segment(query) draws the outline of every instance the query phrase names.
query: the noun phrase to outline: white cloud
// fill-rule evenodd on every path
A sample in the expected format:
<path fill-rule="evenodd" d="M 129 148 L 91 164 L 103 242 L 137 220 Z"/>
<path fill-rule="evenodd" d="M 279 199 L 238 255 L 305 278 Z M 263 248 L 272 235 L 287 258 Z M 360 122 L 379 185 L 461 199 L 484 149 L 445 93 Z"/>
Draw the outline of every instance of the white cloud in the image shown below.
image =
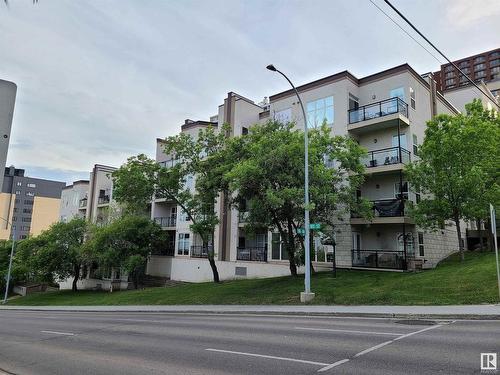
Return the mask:
<path fill-rule="evenodd" d="M 447 0 L 442 4 L 446 14 L 446 20 L 452 28 L 466 28 L 477 24 L 481 22 L 486 18 L 496 18 L 497 22 L 500 15 L 500 0 L 455 0 L 451 1 Z M 488 31 L 484 29 L 485 33 Z"/>

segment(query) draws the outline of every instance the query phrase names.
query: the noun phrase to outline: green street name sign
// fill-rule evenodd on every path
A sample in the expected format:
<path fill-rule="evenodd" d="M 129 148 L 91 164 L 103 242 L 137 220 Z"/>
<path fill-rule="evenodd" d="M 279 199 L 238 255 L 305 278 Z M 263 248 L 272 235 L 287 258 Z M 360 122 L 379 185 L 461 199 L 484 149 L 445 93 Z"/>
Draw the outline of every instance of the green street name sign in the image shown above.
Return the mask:
<path fill-rule="evenodd" d="M 321 229 L 321 224 L 319 223 L 311 223 L 309 227 L 312 230 L 317 230 Z M 297 229 L 297 234 L 301 235 L 305 235 L 305 229 L 302 227 L 298 228 Z"/>

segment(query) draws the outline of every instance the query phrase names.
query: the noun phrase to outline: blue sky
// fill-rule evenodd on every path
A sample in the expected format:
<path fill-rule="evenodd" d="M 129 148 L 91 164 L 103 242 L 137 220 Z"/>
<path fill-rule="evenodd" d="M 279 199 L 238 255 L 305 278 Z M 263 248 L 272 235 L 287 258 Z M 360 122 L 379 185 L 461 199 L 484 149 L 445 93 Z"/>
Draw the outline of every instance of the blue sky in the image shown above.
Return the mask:
<path fill-rule="evenodd" d="M 287 88 L 286 82 L 266 71 L 265 66 L 271 62 L 283 69 L 298 85 L 346 69 L 360 77 L 406 62 L 422 73 L 438 69 L 439 63 L 392 23 L 367 0 L 253 1 L 127 0 L 101 1 L 41 0 L 34 6 L 30 0 L 11 0 L 8 8 L 0 3 L 0 78 L 17 82 L 18 92 L 7 164 L 26 169 L 29 176 L 58 179 L 67 182 L 86 177 L 95 163 L 119 166 L 131 155 L 139 153 L 154 155 L 156 138 L 176 134 L 185 118 L 205 119 L 214 114 L 228 92 L 235 91 L 256 101 Z M 453 59 L 499 47 L 500 23 L 500 0 L 393 0 L 394 4 Z M 387 11 L 382 0 L 372 0 Z"/>

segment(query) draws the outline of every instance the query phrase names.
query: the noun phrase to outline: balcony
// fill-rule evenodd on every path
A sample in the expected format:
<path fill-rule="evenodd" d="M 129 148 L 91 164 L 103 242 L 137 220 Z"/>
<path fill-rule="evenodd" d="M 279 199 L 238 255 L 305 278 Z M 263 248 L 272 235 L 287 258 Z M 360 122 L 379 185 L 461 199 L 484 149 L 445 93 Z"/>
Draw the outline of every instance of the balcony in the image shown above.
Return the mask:
<path fill-rule="evenodd" d="M 348 130 L 354 133 L 359 133 L 391 127 L 398 125 L 399 120 L 402 120 L 402 124 L 409 125 L 408 114 L 408 104 L 396 97 L 377 102 L 354 109 L 348 110 Z"/>
<path fill-rule="evenodd" d="M 414 224 L 413 220 L 405 216 L 404 202 L 399 199 L 385 199 L 383 200 L 378 200 L 372 201 L 373 218 L 371 220 L 363 218 L 355 212 L 351 212 L 351 224 L 399 224 L 403 223 L 408 224 Z"/>
<path fill-rule="evenodd" d="M 388 148 L 371 151 L 369 151 L 367 156 L 361 159 L 361 161 L 366 167 L 365 173 L 369 174 L 383 172 L 399 171 L 403 168 L 403 164 L 408 164 L 411 160 L 411 155 L 409 151 L 401 147 L 391 147 L 393 148 Z"/>
<path fill-rule="evenodd" d="M 392 250 L 356 250 L 352 249 L 352 267 L 373 268 L 402 270 L 406 269 L 406 263 L 404 251 Z"/>
<path fill-rule="evenodd" d="M 176 225 L 176 216 L 170 216 L 168 217 L 158 217 L 154 218 L 154 221 L 163 228 L 171 227 L 175 227 Z"/>
<path fill-rule="evenodd" d="M 174 252 L 175 252 L 173 247 L 169 247 L 169 248 L 156 249 L 151 252 L 151 255 L 158 256 L 174 256 Z"/>
<path fill-rule="evenodd" d="M 159 165 L 164 168 L 170 168 L 174 166 L 179 163 L 179 159 L 170 159 L 165 161 L 159 162 Z"/>
<path fill-rule="evenodd" d="M 237 260 L 242 261 L 248 261 L 267 262 L 267 247 L 237 247 Z"/>
<path fill-rule="evenodd" d="M 190 257 L 195 258 L 208 258 L 208 256 L 209 252 L 213 254 L 213 247 L 212 245 L 204 246 L 197 245 L 193 245 L 192 247 L 191 245 L 191 250 Z"/>
<path fill-rule="evenodd" d="M 86 198 L 82 198 L 84 199 L 79 200 L 79 208 L 82 209 L 86 208 L 88 203 L 88 199 Z"/>
<path fill-rule="evenodd" d="M 110 200 L 110 196 L 108 195 L 102 195 L 104 196 L 99 196 L 98 199 L 98 205 L 100 205 L 109 204 Z"/>

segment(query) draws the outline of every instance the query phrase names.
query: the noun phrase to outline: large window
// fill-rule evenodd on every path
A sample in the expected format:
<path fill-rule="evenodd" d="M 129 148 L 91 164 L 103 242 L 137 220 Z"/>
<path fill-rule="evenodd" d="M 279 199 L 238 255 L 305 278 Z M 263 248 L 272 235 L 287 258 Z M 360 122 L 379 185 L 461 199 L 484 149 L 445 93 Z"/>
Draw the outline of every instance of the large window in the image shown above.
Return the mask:
<path fill-rule="evenodd" d="M 413 109 L 416 109 L 416 99 L 415 90 L 411 87 L 409 88 L 410 94 L 410 104 Z"/>
<path fill-rule="evenodd" d="M 399 88 L 392 89 L 390 92 L 390 98 L 395 98 L 395 97 L 399 98 L 404 101 L 405 101 L 405 96 L 404 87 L 397 87 Z"/>
<path fill-rule="evenodd" d="M 178 255 L 189 255 L 190 239 L 190 234 L 188 233 L 179 233 L 178 236 Z"/>
<path fill-rule="evenodd" d="M 278 233 L 272 233 L 272 259 L 275 260 L 288 260 L 288 254 L 285 248 L 282 243 L 280 234 Z"/>
<path fill-rule="evenodd" d="M 326 125 L 332 125 L 334 122 L 334 103 L 333 96 L 329 96 L 324 98 L 313 101 L 307 103 L 307 115 L 308 127 L 311 128 L 319 127 L 326 121 Z"/>
<path fill-rule="evenodd" d="M 276 111 L 274 115 L 274 120 L 281 123 L 285 124 L 292 121 L 292 117 L 291 108 L 288 108 L 280 111 Z"/>
<path fill-rule="evenodd" d="M 424 233 L 422 232 L 418 232 L 418 240 L 419 256 L 424 256 Z"/>

